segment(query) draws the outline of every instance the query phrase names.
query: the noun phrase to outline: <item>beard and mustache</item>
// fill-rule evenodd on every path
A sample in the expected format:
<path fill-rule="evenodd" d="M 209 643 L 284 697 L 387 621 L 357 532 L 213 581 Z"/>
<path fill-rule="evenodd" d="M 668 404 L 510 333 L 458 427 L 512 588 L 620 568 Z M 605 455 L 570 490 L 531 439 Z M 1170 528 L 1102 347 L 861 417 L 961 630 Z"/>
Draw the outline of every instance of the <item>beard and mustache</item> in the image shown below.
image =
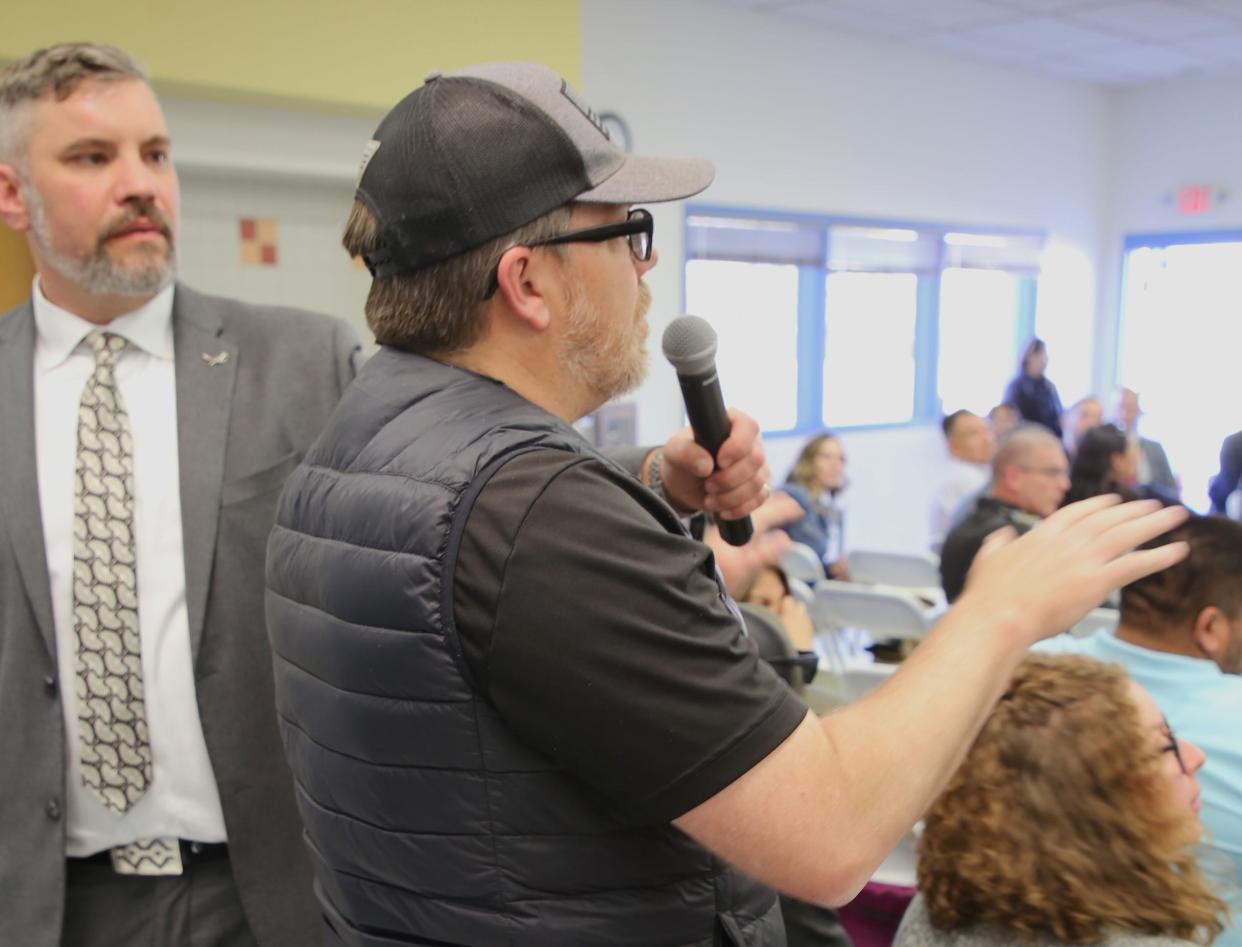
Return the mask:
<path fill-rule="evenodd" d="M 571 282 L 567 294 L 568 317 L 565 331 L 559 340 L 561 364 L 570 377 L 596 396 L 601 404 L 637 388 L 646 377 L 647 357 L 645 342 L 648 332 L 646 316 L 651 304 L 651 291 L 643 281 L 638 282 L 638 297 L 632 319 L 628 324 L 620 323 L 584 292 L 576 282 Z"/>
<path fill-rule="evenodd" d="M 135 199 L 129 203 L 121 217 L 100 229 L 92 249 L 77 255 L 63 254 L 55 247 L 42 198 L 35 187 L 26 187 L 25 192 L 31 219 L 31 237 L 48 264 L 59 273 L 92 294 L 103 295 L 140 296 L 153 295 L 168 286 L 175 276 L 175 242 L 172 225 L 150 199 Z M 155 224 L 164 238 L 164 244 L 135 244 L 124 258 L 113 258 L 109 241 L 133 227 L 141 219 Z"/>

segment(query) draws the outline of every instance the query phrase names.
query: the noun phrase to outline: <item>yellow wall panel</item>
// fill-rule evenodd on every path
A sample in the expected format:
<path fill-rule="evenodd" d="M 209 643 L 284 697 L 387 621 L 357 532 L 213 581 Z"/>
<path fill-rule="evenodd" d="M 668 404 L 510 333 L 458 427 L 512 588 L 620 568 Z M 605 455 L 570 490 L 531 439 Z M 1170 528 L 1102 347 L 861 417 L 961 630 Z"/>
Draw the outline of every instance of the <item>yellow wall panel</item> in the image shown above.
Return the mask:
<path fill-rule="evenodd" d="M 124 4 L 69 0 L 52 8 L 39 4 L 9 4 L 0 29 L 0 60 L 8 62 L 55 42 L 86 39 L 119 45 L 145 64 L 159 88 L 211 97 L 303 101 L 350 109 L 386 110 L 434 69 L 446 71 L 494 59 L 526 59 L 544 63 L 578 85 L 581 53 L 579 0 L 526 0 L 522 4 L 500 0 L 298 0 L 131 0 Z"/>

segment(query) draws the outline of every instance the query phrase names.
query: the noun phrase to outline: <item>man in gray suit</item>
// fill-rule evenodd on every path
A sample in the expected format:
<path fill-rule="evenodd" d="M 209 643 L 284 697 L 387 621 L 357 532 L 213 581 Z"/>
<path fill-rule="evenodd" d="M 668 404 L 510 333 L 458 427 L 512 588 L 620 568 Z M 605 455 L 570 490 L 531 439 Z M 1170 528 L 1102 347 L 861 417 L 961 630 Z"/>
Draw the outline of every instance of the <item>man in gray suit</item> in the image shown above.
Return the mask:
<path fill-rule="evenodd" d="M 1114 415 L 1115 423 L 1138 448 L 1139 455 L 1138 482 L 1153 488 L 1162 496 L 1170 500 L 1176 500 L 1180 495 L 1180 484 L 1172 470 L 1163 446 L 1157 441 L 1143 437 L 1138 432 L 1138 423 L 1142 413 L 1138 394 L 1131 389 L 1123 387 L 1118 389 Z"/>
<path fill-rule="evenodd" d="M 0 942 L 27 947 L 202 944 L 304 947 L 318 942 L 320 924 L 274 711 L 271 662 L 263 620 L 264 551 L 278 493 L 354 375 L 359 342 L 345 323 L 331 318 L 201 295 L 173 281 L 179 189 L 162 112 L 140 69 L 120 49 L 75 44 L 39 51 L 0 74 L 0 218 L 27 238 L 38 271 L 30 301 L 0 318 L 0 891 Z"/>

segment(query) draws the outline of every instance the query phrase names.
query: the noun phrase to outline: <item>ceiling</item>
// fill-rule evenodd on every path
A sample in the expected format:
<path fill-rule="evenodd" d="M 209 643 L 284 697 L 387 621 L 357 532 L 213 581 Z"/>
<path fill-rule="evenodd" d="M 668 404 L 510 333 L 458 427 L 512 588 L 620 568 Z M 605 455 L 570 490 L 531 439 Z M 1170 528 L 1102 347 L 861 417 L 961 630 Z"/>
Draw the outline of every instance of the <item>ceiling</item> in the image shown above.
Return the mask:
<path fill-rule="evenodd" d="M 1112 86 L 1130 86 L 1186 75 L 1242 73 L 1242 0 L 710 0 L 717 5 L 749 10 L 790 22 L 945 52 L 954 56 L 1008 66 L 1045 75 Z"/>

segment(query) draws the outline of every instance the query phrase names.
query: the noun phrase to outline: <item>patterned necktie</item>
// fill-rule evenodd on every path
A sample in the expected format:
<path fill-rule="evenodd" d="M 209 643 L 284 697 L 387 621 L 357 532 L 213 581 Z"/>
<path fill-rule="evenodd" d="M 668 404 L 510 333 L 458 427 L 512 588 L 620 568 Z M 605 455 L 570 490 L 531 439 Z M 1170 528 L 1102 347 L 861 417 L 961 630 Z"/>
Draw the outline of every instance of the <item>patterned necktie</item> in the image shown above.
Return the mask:
<path fill-rule="evenodd" d="M 73 623 L 76 639 L 75 679 L 82 781 L 109 808 L 121 814 L 140 799 L 152 780 L 152 760 L 145 712 L 138 616 L 136 563 L 133 530 L 134 502 L 132 444 L 128 419 L 115 384 L 114 367 L 127 342 L 121 336 L 96 330 L 86 337 L 95 354 L 96 368 L 83 389 L 79 410 L 74 509 Z"/>

